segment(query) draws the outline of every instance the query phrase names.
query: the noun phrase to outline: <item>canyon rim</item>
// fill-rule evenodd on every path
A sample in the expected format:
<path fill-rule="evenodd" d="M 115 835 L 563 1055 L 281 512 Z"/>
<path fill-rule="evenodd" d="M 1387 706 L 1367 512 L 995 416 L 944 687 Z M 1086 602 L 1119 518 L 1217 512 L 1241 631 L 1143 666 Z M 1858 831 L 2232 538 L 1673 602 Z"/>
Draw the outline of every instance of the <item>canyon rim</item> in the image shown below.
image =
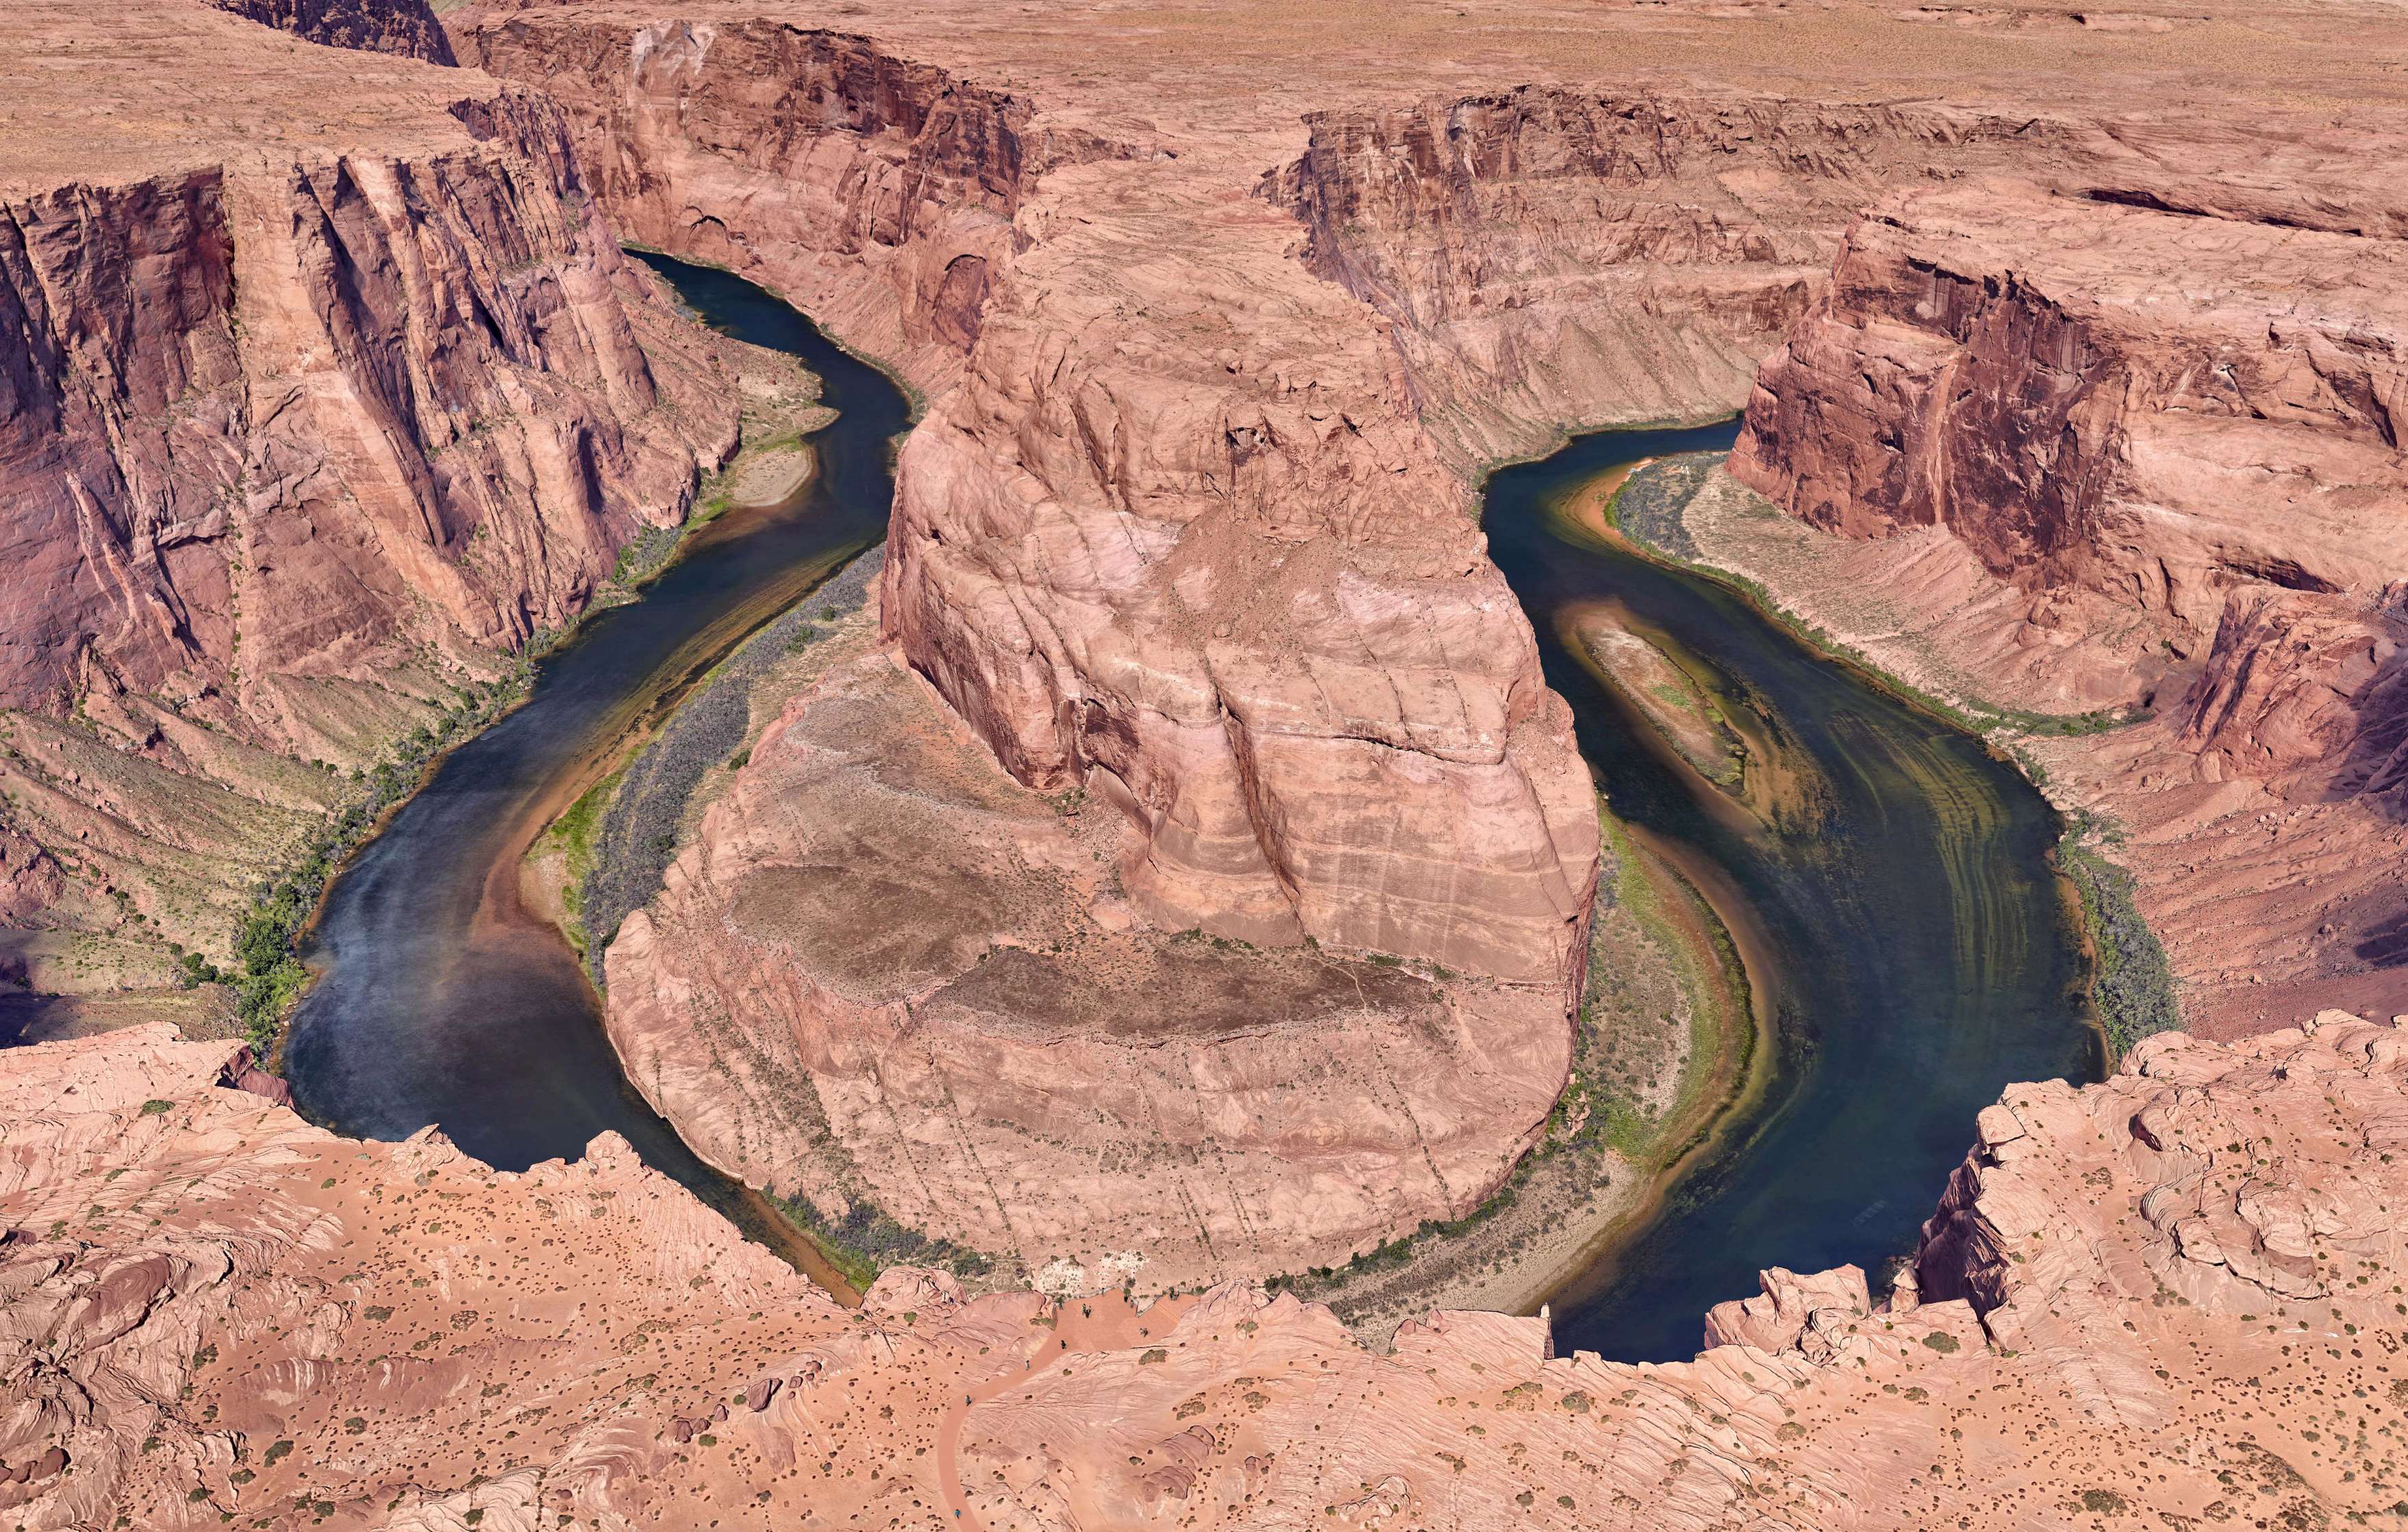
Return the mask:
<path fill-rule="evenodd" d="M 634 4 L 632 0 L 26 0 L 7 11 L 0 246 L 0 1510 L 26 1527 L 1244 1526 L 2323 1526 L 2408 1519 L 2398 1200 L 2408 967 L 2408 37 L 2383 6 L 1323 5 Z M 2107 1078 L 2002 1085 L 1893 1271 L 1766 1269 L 1760 1296 L 1698 1294 L 1702 1353 L 1660 1367 L 1559 1357 L 1536 1308 L 1571 1249 L 1635 1219 L 1716 1104 L 1668 1112 L 1778 1001 L 1728 888 L 1615 820 L 1480 522 L 1484 475 L 1595 428 L 1740 418 L 1729 456 L 1644 466 L 1620 534 L 1743 588 L 1825 649 L 2020 764 L 2059 809 L 2091 960 Z M 786 494 L 810 482 L 816 384 L 789 359 L 712 330 L 632 248 L 731 272 L 786 300 L 909 393 L 882 552 L 691 678 L 708 724 L 630 731 L 523 872 L 514 847 L 485 885 L 573 926 L 624 1082 L 711 1168 L 796 1222 L 861 1288 L 844 1309 L 606 1134 L 580 1157 L 496 1171 L 430 1130 L 386 1144 L 294 1115 L 273 1068 L 308 906 L 375 814 L 542 676 L 538 656 L 643 584 L 776 453 Z M 1495 1262 L 1390 1291 L 1380 1325 L 1347 1309 L 1347 1281 L 1437 1258 L 1489 1238 Z M 1713 724 L 1700 663 L 1631 632 L 1631 673 Z"/>

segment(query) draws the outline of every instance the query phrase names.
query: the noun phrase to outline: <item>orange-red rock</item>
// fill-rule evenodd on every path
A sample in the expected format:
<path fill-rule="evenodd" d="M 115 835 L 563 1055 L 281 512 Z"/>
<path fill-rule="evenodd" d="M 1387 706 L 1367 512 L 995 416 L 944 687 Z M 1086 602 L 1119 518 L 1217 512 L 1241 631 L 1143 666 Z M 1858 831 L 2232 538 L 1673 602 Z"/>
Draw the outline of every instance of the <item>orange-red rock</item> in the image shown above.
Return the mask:
<path fill-rule="evenodd" d="M 606 952 L 608 1028 L 633 1081 L 701 1154 L 737 1178 L 810 1201 L 833 1219 L 866 1206 L 1060 1288 L 1128 1283 L 1140 1294 L 1335 1265 L 1425 1221 L 1460 1218 L 1486 1199 L 1541 1132 L 1570 1068 L 1570 1037 L 1555 985 L 1502 983 L 1426 965 L 1385 966 L 1330 952 L 1271 952 L 1141 926 L 1114 870 L 1140 837 L 1111 801 L 1050 799 L 1012 780 L 923 679 L 875 647 L 873 614 L 853 618 L 808 650 L 810 673 L 753 743 L 648 906 L 628 916 Z"/>
<path fill-rule="evenodd" d="M 567 1525 L 1264 1526 L 1391 1522 L 1558 1527 L 2025 1528 L 2136 1514 L 2306 1525 L 2386 1514 L 2408 1475 L 2408 1369 L 2396 1289 L 2408 1268 L 2395 1210 L 2408 1191 L 2408 1048 L 2400 1030 L 2338 1014 L 2229 1048 L 2172 1036 L 2149 1040 L 2102 1086 L 2016 1085 L 1985 1112 L 1899 1292 L 1868 1311 L 1861 1273 L 1766 1274 L 1767 1298 L 1715 1310 L 1722 1343 L 1691 1362 L 1639 1368 L 1553 1356 L 1541 1321 L 1448 1312 L 1405 1326 L 1390 1353 L 1366 1352 L 1323 1310 L 1234 1284 L 1134 1312 L 1115 1296 L 1061 1301 L 1025 1292 L 966 1300 L 951 1277 L 895 1268 L 848 1314 L 606 1138 L 580 1163 L 497 1176 L 428 1134 L 398 1146 L 337 1139 L 255 1095 L 211 1086 L 232 1051 L 147 1028 L 0 1053 L 0 1506 L 29 1526 L 331 1525 L 419 1529 Z"/>
<path fill-rule="evenodd" d="M 2403 912 L 2385 867 L 2399 855 L 2408 703 L 2408 472 L 2392 419 L 2408 370 L 2408 249 L 2396 238 L 2397 199 L 2363 175 L 2351 139 L 2330 132 L 2267 146 L 2283 176 L 2211 156 L 2146 195 L 2114 181 L 2053 193 L 2003 182 L 1900 193 L 1853 228 L 1829 289 L 1760 371 L 1732 472 L 1801 517 L 1849 537 L 1944 526 L 2014 598 L 1994 605 L 2010 641 L 1969 668 L 2008 697 L 2053 679 L 2083 678 L 2077 706 L 2155 706 L 2162 717 L 2129 737 L 2051 752 L 2061 792 L 2133 830 L 2131 859 L 2200 1024 L 2222 1031 L 2281 1024 L 2319 993 L 2375 1008 L 2408 1003 L 2408 978 L 2390 938 Z M 1956 637 L 1959 651 L 1990 646 L 1978 631 Z"/>
<path fill-rule="evenodd" d="M 45 3 L 8 7 L 4 27 L 13 109 L 42 117 L 41 137 L 14 145 L 0 179 L 0 483 L 8 498 L 6 600 L 0 600 L 0 702 L 20 719 L 4 764 L 16 827 L 46 849 L 9 871 L 18 919 L 131 934 L 129 909 L 168 937 L 217 951 L 252 879 L 287 856 L 344 790 L 334 769 L 361 766 L 501 666 L 497 653 L 575 617 L 634 531 L 681 518 L 698 462 L 716 463 L 733 445 L 736 407 L 700 333 L 676 320 L 602 222 L 554 108 L 534 93 L 411 60 L 321 47 L 191 3 L 102 9 Z"/>

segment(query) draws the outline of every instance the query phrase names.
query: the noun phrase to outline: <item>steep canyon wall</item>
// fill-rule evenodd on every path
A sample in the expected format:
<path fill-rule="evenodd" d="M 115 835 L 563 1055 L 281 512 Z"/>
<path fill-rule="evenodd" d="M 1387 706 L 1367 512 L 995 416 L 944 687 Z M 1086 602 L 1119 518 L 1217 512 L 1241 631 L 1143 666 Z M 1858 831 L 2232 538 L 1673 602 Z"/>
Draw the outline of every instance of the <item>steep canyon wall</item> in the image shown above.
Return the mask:
<path fill-rule="evenodd" d="M 2197 1023 L 2224 1029 L 2279 1021 L 2313 987 L 2377 1007 L 2408 999 L 2408 977 L 2391 933 L 2408 914 L 2396 885 L 2408 790 L 2408 467 L 2397 424 L 2408 379 L 2408 257 L 2394 193 L 2344 174 L 2346 144 L 2268 145 L 2285 178 L 2178 179 L 2146 195 L 2109 183 L 2071 195 L 2011 182 L 1902 193 L 1881 203 L 1852 229 L 1829 286 L 1759 373 L 1731 471 L 1797 516 L 1849 538 L 1944 527 L 2005 591 L 2006 645 L 2074 643 L 2112 664 L 2054 672 L 2071 689 L 2037 698 L 2043 706 L 2155 708 L 2151 723 L 2051 759 L 2074 800 L 2132 827 L 2145 908 L 2160 922 Z"/>
<path fill-rule="evenodd" d="M 1857 605 L 1916 590 L 1945 606 L 1908 615 L 1914 628 L 1948 628 L 1951 663 L 1988 701 L 2046 712 L 2157 708 L 2161 721 L 2135 737 L 2050 749 L 2063 795 L 2134 834 L 2133 861 L 2202 1025 L 2272 1024 L 2340 979 L 2353 1001 L 2380 1009 L 2408 999 L 2392 969 L 2403 909 L 2386 869 L 2402 845 L 2402 570 L 2408 570 L 2408 468 L 2400 450 L 2401 203 L 2371 166 L 2371 130 L 2274 110 L 2244 127 L 1986 95 L 1887 104 L 1698 88 L 1596 91 L 1534 86 L 1385 108 L 1310 112 L 1308 150 L 1261 184 L 1305 226 L 1301 259 L 1379 313 L 1413 402 L 1446 458 L 1466 467 L 1539 449 L 1568 424 L 1707 415 L 1747 403 L 1733 474 L 1789 511 L 1846 539 L 1942 529 L 1971 566 L 1938 580 L 1928 541 L 1909 535 Z M 1813 610 L 1814 621 L 1878 648 L 1895 626 L 1844 610 L 1846 598 Z"/>
<path fill-rule="evenodd" d="M 296 43 L 213 12 L 165 9 L 147 47 L 209 50 L 224 67 L 216 93 L 179 96 L 139 63 L 64 119 L 59 143 L 99 133 L 83 177 L 22 163 L 0 192 L 0 324 L 11 338 L 0 375 L 0 481 L 8 485 L 12 597 L 0 610 L 0 705 L 11 710 L 8 918 L 156 935 L 219 952 L 252 876 L 274 866 L 345 791 L 340 777 L 499 671 L 502 653 L 574 618 L 637 529 L 681 520 L 697 466 L 732 450 L 736 409 L 707 340 L 681 325 L 619 251 L 583 183 L 558 115 L 543 98 L 469 77 Z M 355 117 L 317 143 L 214 140 L 262 78 L 308 90 L 313 78 L 352 92 Z M 222 116 L 194 126 L 194 104 Z"/>
<path fill-rule="evenodd" d="M 1596 853 L 1583 780 L 1518 613 L 1481 555 L 1465 490 L 1440 470 L 1358 309 L 1286 262 L 1276 218 L 1215 205 L 1246 180 L 1218 148 L 1049 123 L 1031 103 L 896 57 L 866 40 L 748 19 L 628 27 L 610 13 L 494 8 L 454 23 L 464 57 L 562 94 L 604 197 L 632 234 L 756 273 L 856 342 L 893 356 L 936 400 L 902 453 L 886 587 L 888 632 L 1019 780 L 1048 792 L 1087 783 L 1125 806 L 1144 845 L 1125 865 L 1132 893 L 1157 924 L 1274 944 L 1313 938 L 1543 983 L 1568 978 Z"/>

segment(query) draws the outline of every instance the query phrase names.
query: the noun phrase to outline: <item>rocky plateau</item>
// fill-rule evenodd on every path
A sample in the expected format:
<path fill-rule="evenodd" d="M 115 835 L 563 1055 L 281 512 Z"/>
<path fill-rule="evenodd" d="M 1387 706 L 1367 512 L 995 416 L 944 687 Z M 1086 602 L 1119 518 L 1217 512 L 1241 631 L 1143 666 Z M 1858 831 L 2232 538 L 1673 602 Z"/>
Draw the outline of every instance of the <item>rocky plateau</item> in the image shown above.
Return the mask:
<path fill-rule="evenodd" d="M 0 1502 L 25 1526 L 1455 1526 L 1871 1528 L 2389 1525 L 2408 1474 L 2401 1199 L 2408 1196 L 2408 1043 L 2398 1027 L 2335 1013 L 2229 1046 L 2171 1034 L 2144 1042 L 2103 1085 L 2017 1084 L 1988 1110 L 1894 1293 L 1874 1303 L 1862 1272 L 1766 1273 L 1761 1296 L 1714 1306 L 1695 1361 L 1639 1367 L 1551 1354 L 1544 1320 L 1441 1311 L 1405 1326 L 1386 1353 L 1364 1350 L 1325 1310 L 1236 1283 L 1148 1305 L 1019 1292 L 967 1299 L 952 1276 L 897 1267 L 847 1311 L 607 1138 L 576 1163 L 497 1175 L 428 1132 L 399 1145 L 341 1139 L 226 1081 L 234 1045 L 182 1042 L 155 1026 L 0 1052 L 0 1347 L 7 1351 Z"/>

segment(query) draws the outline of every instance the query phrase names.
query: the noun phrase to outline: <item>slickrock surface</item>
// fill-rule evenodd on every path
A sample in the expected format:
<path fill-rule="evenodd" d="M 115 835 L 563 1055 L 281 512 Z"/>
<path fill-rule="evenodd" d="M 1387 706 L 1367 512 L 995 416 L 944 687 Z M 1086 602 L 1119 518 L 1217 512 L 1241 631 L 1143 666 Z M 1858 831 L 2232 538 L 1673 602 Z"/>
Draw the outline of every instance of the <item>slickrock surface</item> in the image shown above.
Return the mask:
<path fill-rule="evenodd" d="M 1764 1297 L 1716 1307 L 1697 1361 L 1640 1368 L 1550 1356 L 1541 1321 L 1448 1312 L 1406 1327 L 1388 1354 L 1361 1350 L 1325 1310 L 1234 1284 L 1149 1309 L 1013 1292 L 966 1302 L 950 1277 L 896 1268 L 847 1314 L 606 1138 L 580 1163 L 497 1176 L 428 1134 L 399 1146 L 337 1139 L 259 1096 L 216 1084 L 234 1050 L 147 1028 L 0 1053 L 0 1347 L 7 1347 L 0 1507 L 29 1529 L 76 1525 L 462 1528 L 977 1526 L 2028 1528 L 2130 1525 L 2388 1525 L 2408 1472 L 2401 1200 L 2408 1196 L 2408 1043 L 2400 1030 L 2329 1012 L 2315 1024 L 2223 1046 L 2171 1036 L 2149 1040 L 2102 1086 L 2012 1086 L 1944 1195 L 1899 1296 L 1874 1310 L 1859 1272 L 1766 1273 Z"/>
<path fill-rule="evenodd" d="M 325 46 L 399 54 L 449 66 L 456 61 L 430 0 L 200 0 L 220 8 Z"/>
<path fill-rule="evenodd" d="M 983 1252 L 1048 1284 L 1090 1288 L 1129 1279 L 1140 1293 L 1340 1263 L 1391 1233 L 1470 1211 L 1534 1139 L 1568 1073 L 1570 1038 L 1553 990 L 1298 951 L 1259 952 L 1222 939 L 1140 928 L 1114 873 L 1136 831 L 1109 801 L 1044 796 L 1012 780 L 922 679 L 875 645 L 875 610 L 847 620 L 808 651 L 813 666 L 666 875 L 663 893 L 626 919 L 607 954 L 609 1030 L 633 1080 L 705 1157 L 751 1184 L 810 1199 L 833 1219 L 863 1202 L 926 1233 Z"/>
<path fill-rule="evenodd" d="M 457 69 L 315 45 L 184 0 L 98 8 L 36 0 L 0 14 L 7 67 L 0 173 L 0 481 L 7 499 L 6 601 L 0 601 L 0 780 L 10 801 L 0 843 L 0 920 L 222 950 L 252 880 L 289 854 L 347 792 L 337 773 L 368 762 L 501 667 L 500 651 L 573 619 L 635 531 L 681 516 L 697 461 L 715 465 L 733 445 L 736 406 L 709 338 L 679 321 L 621 253 L 582 181 L 557 112 L 537 96 Z"/>

